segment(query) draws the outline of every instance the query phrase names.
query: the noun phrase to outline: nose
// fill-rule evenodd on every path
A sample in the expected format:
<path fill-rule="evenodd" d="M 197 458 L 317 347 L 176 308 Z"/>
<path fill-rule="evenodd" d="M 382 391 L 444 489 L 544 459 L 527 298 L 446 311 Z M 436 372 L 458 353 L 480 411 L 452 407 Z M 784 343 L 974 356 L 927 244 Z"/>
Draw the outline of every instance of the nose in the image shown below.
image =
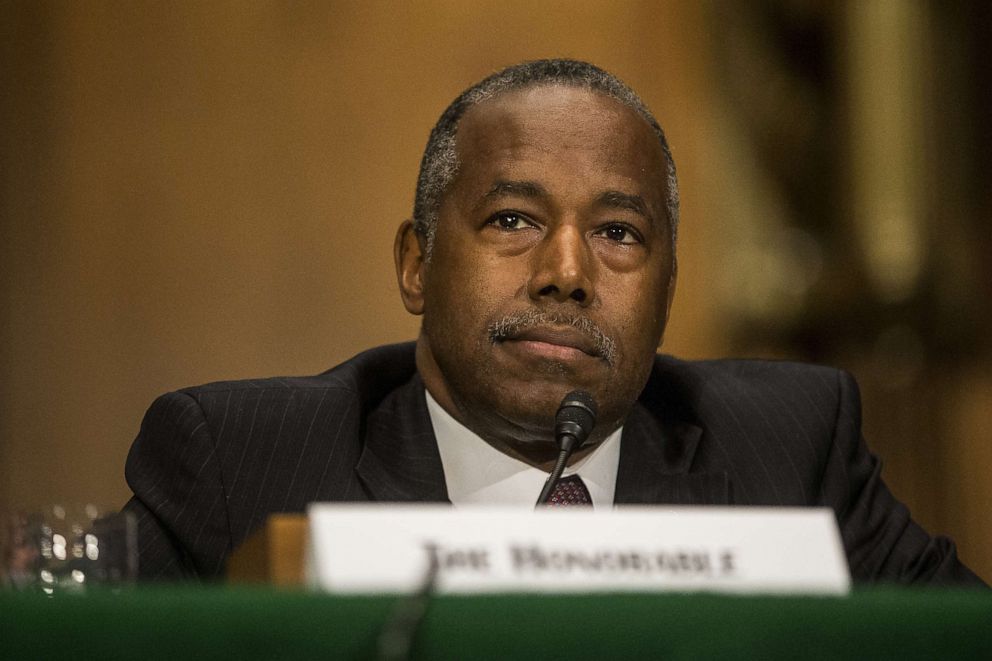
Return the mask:
<path fill-rule="evenodd" d="M 550 298 L 560 303 L 573 301 L 584 307 L 592 304 L 595 294 L 592 270 L 594 266 L 587 243 L 580 230 L 576 226 L 564 224 L 547 233 L 533 253 L 533 266 L 528 291 L 531 299 L 537 301 Z"/>

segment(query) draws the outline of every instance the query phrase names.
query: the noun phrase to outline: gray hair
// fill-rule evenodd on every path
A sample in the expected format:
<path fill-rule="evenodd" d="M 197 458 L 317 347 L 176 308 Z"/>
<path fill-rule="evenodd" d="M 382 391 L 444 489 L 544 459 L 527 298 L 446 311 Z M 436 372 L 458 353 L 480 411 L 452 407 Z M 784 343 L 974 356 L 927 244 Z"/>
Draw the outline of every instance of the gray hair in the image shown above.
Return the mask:
<path fill-rule="evenodd" d="M 458 170 L 458 163 L 455 140 L 459 122 L 466 111 L 477 104 L 507 92 L 544 85 L 560 85 L 598 91 L 632 109 L 648 122 L 659 141 L 665 157 L 667 174 L 666 209 L 672 235 L 673 247 L 677 236 L 679 213 L 679 198 L 675 164 L 663 130 L 651 113 L 635 92 L 615 76 L 587 62 L 564 59 L 546 59 L 526 62 L 506 68 L 489 76 L 461 93 L 445 110 L 432 130 L 422 158 L 417 184 L 413 214 L 414 228 L 426 238 L 426 260 L 430 261 L 435 239 L 439 210 L 443 196 Z"/>

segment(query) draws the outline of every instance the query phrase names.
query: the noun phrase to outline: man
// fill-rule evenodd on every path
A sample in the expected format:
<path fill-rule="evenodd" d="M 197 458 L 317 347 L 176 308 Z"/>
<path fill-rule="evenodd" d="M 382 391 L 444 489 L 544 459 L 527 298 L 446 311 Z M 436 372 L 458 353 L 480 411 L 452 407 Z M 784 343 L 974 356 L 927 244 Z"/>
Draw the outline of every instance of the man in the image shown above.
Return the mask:
<path fill-rule="evenodd" d="M 424 319 L 417 344 L 375 348 L 317 377 L 218 383 L 164 395 L 148 411 L 125 470 L 135 495 L 126 508 L 139 514 L 141 575 L 148 577 L 218 576 L 227 555 L 273 512 L 300 511 L 311 501 L 441 501 L 532 506 L 557 451 L 552 433 L 554 413 L 564 394 L 579 388 L 590 392 L 599 406 L 598 422 L 588 442 L 570 460 L 571 496 L 597 506 L 643 503 L 827 506 L 835 509 L 855 580 L 981 582 L 958 562 L 951 542 L 926 535 L 879 480 L 879 465 L 860 439 L 859 399 L 853 379 L 837 371 L 794 364 L 738 361 L 684 362 L 657 355 L 675 287 L 678 198 L 674 164 L 661 128 L 633 92 L 608 73 L 586 63 L 556 60 L 527 63 L 501 71 L 467 90 L 445 111 L 431 135 L 421 167 L 413 219 L 400 225 L 394 249 L 403 305 Z"/>

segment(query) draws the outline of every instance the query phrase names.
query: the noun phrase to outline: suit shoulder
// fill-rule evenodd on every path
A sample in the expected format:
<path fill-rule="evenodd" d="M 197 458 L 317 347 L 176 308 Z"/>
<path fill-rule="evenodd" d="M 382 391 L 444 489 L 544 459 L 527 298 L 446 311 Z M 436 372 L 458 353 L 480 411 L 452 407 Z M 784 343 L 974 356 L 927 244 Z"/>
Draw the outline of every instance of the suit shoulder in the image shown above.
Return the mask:
<path fill-rule="evenodd" d="M 732 358 L 699 360 L 685 360 L 666 355 L 657 355 L 654 368 L 677 373 L 693 374 L 715 378 L 722 378 L 748 380 L 756 379 L 761 380 L 778 376 L 788 376 L 792 378 L 807 378 L 836 380 L 844 371 L 837 368 L 826 366 L 785 360 Z"/>
<path fill-rule="evenodd" d="M 196 398 L 203 395 L 247 391 L 287 391 L 317 389 L 336 388 L 344 390 L 353 390 L 352 384 L 347 380 L 331 376 L 332 369 L 327 372 L 311 376 L 282 376 L 233 380 L 222 380 L 199 385 L 182 388 L 178 392 Z"/>
<path fill-rule="evenodd" d="M 795 402 L 812 403 L 818 407 L 835 405 L 844 390 L 857 392 L 853 377 L 837 368 L 789 361 L 750 359 L 683 360 L 659 354 L 654 365 L 653 381 L 669 391 L 681 394 L 683 399 L 698 403 L 731 400 L 759 405 L 763 402 L 771 403 L 777 407 Z"/>
<path fill-rule="evenodd" d="M 388 390 L 409 379 L 415 369 L 412 342 L 379 347 L 365 351 L 344 362 L 316 375 L 304 376 L 282 376 L 233 380 L 223 380 L 185 388 L 178 391 L 195 399 L 221 394 L 250 391 L 272 395 L 280 392 L 289 393 L 298 391 L 334 389 L 352 393 L 364 398 L 379 390 Z"/>

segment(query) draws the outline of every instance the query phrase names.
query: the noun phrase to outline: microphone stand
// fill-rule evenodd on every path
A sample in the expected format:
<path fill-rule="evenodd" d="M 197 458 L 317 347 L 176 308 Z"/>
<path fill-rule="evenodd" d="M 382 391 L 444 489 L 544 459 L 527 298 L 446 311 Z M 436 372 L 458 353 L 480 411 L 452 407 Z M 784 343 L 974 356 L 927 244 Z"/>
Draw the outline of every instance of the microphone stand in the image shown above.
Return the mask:
<path fill-rule="evenodd" d="M 389 617 L 379 632 L 376 641 L 376 659 L 380 661 L 405 661 L 412 658 L 413 644 L 425 618 L 430 601 L 434 595 L 440 567 L 434 554 L 430 554 L 429 564 L 418 589 L 413 593 L 400 598 L 395 605 Z"/>
<path fill-rule="evenodd" d="M 556 486 L 561 478 L 569 458 L 577 445 L 575 436 L 566 433 L 559 441 L 560 451 L 555 464 L 544 485 L 535 506 L 539 506 L 547 503 Z"/>

